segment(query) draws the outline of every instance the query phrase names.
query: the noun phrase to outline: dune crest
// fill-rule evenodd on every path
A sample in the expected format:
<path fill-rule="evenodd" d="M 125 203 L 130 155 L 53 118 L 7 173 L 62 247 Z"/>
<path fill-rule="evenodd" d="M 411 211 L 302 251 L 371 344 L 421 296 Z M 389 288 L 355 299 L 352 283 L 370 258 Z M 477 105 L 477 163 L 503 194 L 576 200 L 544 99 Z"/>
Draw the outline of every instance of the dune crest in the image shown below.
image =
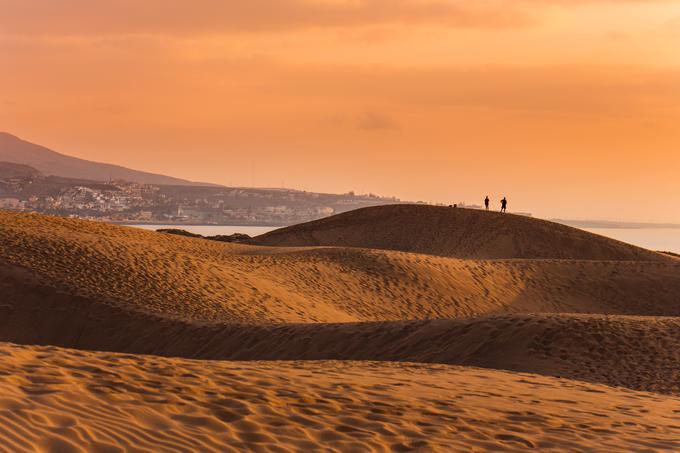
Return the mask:
<path fill-rule="evenodd" d="M 468 209 L 403 204 L 363 208 L 323 219 L 276 230 L 254 238 L 252 244 L 272 246 L 341 246 L 393 250 L 467 259 L 557 259 L 662 261 L 669 259 L 660 254 L 564 225 L 523 216 Z"/>

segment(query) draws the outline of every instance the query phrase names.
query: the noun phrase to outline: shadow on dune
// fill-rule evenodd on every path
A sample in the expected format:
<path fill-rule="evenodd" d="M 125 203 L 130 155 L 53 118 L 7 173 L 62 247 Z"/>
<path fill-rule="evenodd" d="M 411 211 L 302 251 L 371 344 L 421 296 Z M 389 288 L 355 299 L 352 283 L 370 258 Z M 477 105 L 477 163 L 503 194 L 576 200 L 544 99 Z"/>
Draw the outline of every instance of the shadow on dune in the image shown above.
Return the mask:
<path fill-rule="evenodd" d="M 183 322 L 127 311 L 80 297 L 56 293 L 19 267 L 3 271 L 0 288 L 5 296 L 0 307 L 0 341 L 24 344 L 51 345 L 70 348 L 203 359 L 256 360 L 348 360 L 401 361 L 461 365 L 543 374 L 650 391 L 680 394 L 677 352 L 680 348 L 680 319 L 671 318 L 554 314 L 508 314 L 458 319 L 330 324 L 284 324 L 262 325 L 225 324 L 214 325 Z"/>
<path fill-rule="evenodd" d="M 393 216 L 369 222 L 367 227 L 312 234 L 314 240 L 348 238 L 379 249 L 392 236 L 392 246 L 421 254 L 359 249 L 354 242 L 338 247 L 289 249 L 215 243 L 83 221 L 30 215 L 0 213 L 0 341 L 93 350 L 205 359 L 258 360 L 346 360 L 401 361 L 463 365 L 545 374 L 659 392 L 680 393 L 680 319 L 651 316 L 680 316 L 680 261 L 564 227 L 527 218 L 438 208 L 419 222 L 409 217 L 395 229 Z M 493 252 L 493 258 L 519 254 L 541 259 L 464 260 L 431 256 L 441 250 L 466 251 L 477 257 Z M 505 237 L 483 253 L 477 248 L 477 221 L 485 221 L 483 237 Z M 347 214 L 364 222 L 383 208 Z M 466 227 L 447 236 L 441 232 L 459 221 Z M 390 210 L 413 212 L 411 207 L 386 207 Z M 408 249 L 410 239 L 415 238 L 416 250 Z M 508 243 L 508 229 L 517 227 Z"/>

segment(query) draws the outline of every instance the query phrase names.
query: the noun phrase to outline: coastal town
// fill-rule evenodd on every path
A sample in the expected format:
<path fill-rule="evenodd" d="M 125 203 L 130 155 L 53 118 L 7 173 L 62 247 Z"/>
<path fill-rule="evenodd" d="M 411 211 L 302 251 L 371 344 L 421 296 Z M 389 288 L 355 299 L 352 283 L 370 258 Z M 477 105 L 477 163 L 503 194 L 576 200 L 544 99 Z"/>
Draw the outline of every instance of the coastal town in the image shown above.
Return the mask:
<path fill-rule="evenodd" d="M 317 219 L 358 208 L 400 202 L 397 198 L 380 197 L 372 194 L 358 195 L 352 192 L 340 195 L 309 192 L 289 189 L 243 188 L 202 185 L 198 186 L 179 186 L 142 184 L 119 180 L 102 182 L 78 180 L 42 175 L 30 167 L 13 165 L 10 171 L 0 164 L 0 209 L 24 212 L 31 212 L 121 223 L 203 224 L 226 225 L 285 225 Z"/>

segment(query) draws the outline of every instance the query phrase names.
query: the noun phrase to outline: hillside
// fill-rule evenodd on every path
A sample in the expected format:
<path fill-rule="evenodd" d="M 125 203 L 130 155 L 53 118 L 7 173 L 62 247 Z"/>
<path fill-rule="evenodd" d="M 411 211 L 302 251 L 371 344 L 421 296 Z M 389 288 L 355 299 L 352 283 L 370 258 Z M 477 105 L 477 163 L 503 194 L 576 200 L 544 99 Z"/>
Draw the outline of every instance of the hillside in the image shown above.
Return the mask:
<path fill-rule="evenodd" d="M 148 184 L 173 185 L 201 185 L 201 183 L 196 183 L 176 178 L 129 169 L 121 166 L 89 161 L 61 154 L 42 146 L 31 143 L 4 132 L 0 132 L 0 161 L 16 163 L 30 166 L 47 175 L 84 180 L 105 181 L 116 179 Z"/>
<path fill-rule="evenodd" d="M 476 210 L 418 205 L 388 205 L 357 210 L 323 219 L 276 230 L 255 238 L 252 243 L 257 245 L 298 247 L 303 246 L 323 246 L 356 247 L 411 252 L 466 259 L 549 259 L 663 261 L 668 257 L 647 250 L 560 224 L 523 216 Z"/>
<path fill-rule="evenodd" d="M 333 194 L 278 188 L 225 187 L 220 185 L 196 183 L 73 158 L 27 142 L 5 133 L 0 133 L 0 196 L 17 199 L 6 206 L 16 211 L 38 212 L 43 214 L 102 219 L 106 221 L 125 223 L 249 225 L 288 225 L 321 218 L 331 214 L 363 207 L 398 202 L 396 198 L 381 197 L 373 194 L 359 195 L 353 193 Z"/>
<path fill-rule="evenodd" d="M 0 162 L 0 179 L 12 179 L 19 178 L 17 179 L 38 178 L 42 176 L 42 175 L 39 171 L 34 168 L 27 165 L 20 164 L 9 162 Z"/>

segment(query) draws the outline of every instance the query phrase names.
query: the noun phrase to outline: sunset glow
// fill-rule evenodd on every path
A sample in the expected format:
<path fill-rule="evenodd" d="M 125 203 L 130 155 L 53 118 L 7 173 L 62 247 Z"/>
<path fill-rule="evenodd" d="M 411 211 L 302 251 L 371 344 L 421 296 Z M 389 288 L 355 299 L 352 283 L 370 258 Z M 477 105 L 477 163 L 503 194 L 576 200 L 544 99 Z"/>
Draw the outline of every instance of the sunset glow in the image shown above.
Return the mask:
<path fill-rule="evenodd" d="M 327 192 L 372 192 L 414 201 L 479 203 L 487 193 L 495 200 L 508 196 L 512 208 L 548 217 L 680 222 L 677 200 L 680 195 L 680 1 L 508 0 L 263 0 L 237 1 L 121 0 L 0 0 L 0 129 L 67 154 L 190 179 L 231 185 L 280 186 Z"/>

